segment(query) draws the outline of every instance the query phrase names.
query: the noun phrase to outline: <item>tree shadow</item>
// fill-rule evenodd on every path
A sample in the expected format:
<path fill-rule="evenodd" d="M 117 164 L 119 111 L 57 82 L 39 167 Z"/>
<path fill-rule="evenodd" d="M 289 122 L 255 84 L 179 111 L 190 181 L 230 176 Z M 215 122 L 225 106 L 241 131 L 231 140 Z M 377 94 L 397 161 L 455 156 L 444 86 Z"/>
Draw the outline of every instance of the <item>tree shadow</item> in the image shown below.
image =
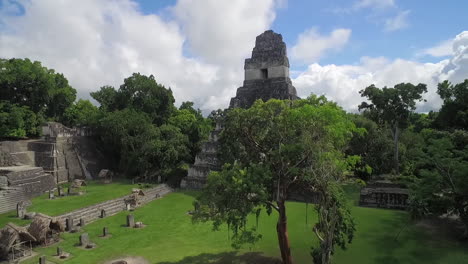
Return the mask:
<path fill-rule="evenodd" d="M 189 256 L 179 261 L 171 262 L 159 262 L 156 264 L 281 264 L 281 260 L 274 258 L 265 256 L 260 252 L 251 252 L 240 255 L 235 251 L 230 252 L 226 252 L 215 254 L 211 254 L 205 253 L 195 256 Z"/>

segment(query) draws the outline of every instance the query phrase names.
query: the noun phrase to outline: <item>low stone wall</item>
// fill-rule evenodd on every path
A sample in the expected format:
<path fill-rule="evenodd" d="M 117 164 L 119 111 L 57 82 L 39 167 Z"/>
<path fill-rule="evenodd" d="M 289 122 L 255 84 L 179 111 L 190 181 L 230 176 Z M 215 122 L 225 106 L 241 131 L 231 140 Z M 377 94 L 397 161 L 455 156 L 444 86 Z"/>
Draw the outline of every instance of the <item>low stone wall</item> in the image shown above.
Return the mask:
<path fill-rule="evenodd" d="M 15 209 L 18 202 L 28 200 L 36 196 L 43 194 L 44 192 L 55 188 L 55 181 L 53 176 L 45 172 L 41 167 L 21 166 L 15 166 L 11 167 L 0 167 L 0 213 L 8 212 Z"/>
<path fill-rule="evenodd" d="M 80 219 L 84 219 L 86 224 L 96 220 L 102 218 L 104 209 L 104 215 L 107 216 L 114 215 L 122 211 L 126 211 L 126 205 L 125 200 L 129 199 L 131 195 L 126 196 L 104 202 L 80 209 L 58 216 L 57 217 L 66 224 L 66 218 L 71 218 L 74 226 L 78 226 L 80 222 Z M 145 204 L 153 200 L 160 198 L 174 190 L 165 184 L 163 184 L 156 187 L 150 189 L 144 190 L 145 196 L 143 196 L 141 200 L 141 204 Z"/>

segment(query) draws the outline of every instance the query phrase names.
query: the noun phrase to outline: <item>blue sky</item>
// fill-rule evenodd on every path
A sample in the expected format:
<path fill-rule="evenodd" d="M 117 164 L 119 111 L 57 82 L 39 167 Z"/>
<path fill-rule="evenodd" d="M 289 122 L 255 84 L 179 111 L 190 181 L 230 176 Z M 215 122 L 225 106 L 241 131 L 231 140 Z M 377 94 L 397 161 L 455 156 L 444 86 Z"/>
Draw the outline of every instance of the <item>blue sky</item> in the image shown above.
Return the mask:
<path fill-rule="evenodd" d="M 428 84 L 427 103 L 419 105 L 420 112 L 436 109 L 441 105 L 436 90 L 437 83 L 446 79 L 457 83 L 468 77 L 468 36 L 466 19 L 467 1 L 377 0 L 343 0 L 337 1 L 281 0 L 98 0 L 62 1 L 50 0 L 0 0 L 0 57 L 28 57 L 65 74 L 76 89 L 80 98 L 90 99 L 89 93 L 106 84 L 117 86 L 134 71 L 154 75 L 159 82 L 173 89 L 177 104 L 190 99 L 204 111 L 227 107 L 229 100 L 243 81 L 243 60 L 250 55 L 256 36 L 268 29 L 281 33 L 288 47 L 292 80 L 301 97 L 312 93 L 325 95 L 352 112 L 361 101 L 358 91 L 371 84 L 389 86 L 402 82 L 424 83 Z"/>
<path fill-rule="evenodd" d="M 384 56 L 391 59 L 401 58 L 418 60 L 424 62 L 434 62 L 439 60 L 431 56 L 415 56 L 418 52 L 434 45 L 452 38 L 467 28 L 468 22 L 466 15 L 468 8 L 468 1 L 436 1 L 418 0 L 402 1 L 394 0 L 394 5 L 387 8 L 370 7 L 352 10 L 354 2 L 347 0 L 320 1 L 300 0 L 282 2 L 276 13 L 276 17 L 271 27 L 275 31 L 281 33 L 288 46 L 294 45 L 299 34 L 312 27 L 317 27 L 319 31 L 325 34 L 337 28 L 352 28 L 352 36 L 346 49 L 342 52 L 329 54 L 319 62 L 327 64 L 352 64 L 358 62 L 362 56 Z M 175 0 L 160 1 L 144 0 L 138 0 L 142 12 L 147 14 L 156 13 L 164 13 L 166 8 L 175 5 Z M 384 30 L 385 20 L 393 17 L 404 11 L 409 11 L 407 25 L 400 29 L 391 31 Z M 301 65 L 295 67 L 300 70 Z"/>

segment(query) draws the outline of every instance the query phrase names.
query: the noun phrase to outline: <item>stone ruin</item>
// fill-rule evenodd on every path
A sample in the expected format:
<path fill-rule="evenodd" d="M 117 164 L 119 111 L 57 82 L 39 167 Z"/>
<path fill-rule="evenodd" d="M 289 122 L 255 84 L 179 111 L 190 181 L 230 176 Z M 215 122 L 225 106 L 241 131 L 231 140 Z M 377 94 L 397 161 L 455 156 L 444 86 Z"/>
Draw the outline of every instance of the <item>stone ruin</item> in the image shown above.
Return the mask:
<path fill-rule="evenodd" d="M 27 200 L 48 191 L 51 195 L 58 184 L 72 181 L 76 179 L 85 179 L 96 178 L 101 169 L 108 167 L 105 157 L 97 150 L 95 142 L 89 129 L 83 128 L 67 128 L 59 123 L 49 122 L 42 126 L 43 137 L 39 139 L 34 139 L 0 142 L 0 213 L 8 212 L 15 209 L 18 202 Z"/>
<path fill-rule="evenodd" d="M 230 108 L 240 107 L 241 108 L 250 108 L 256 100 L 260 99 L 266 101 L 273 98 L 294 100 L 299 98 L 289 76 L 289 61 L 287 55 L 286 44 L 283 42 L 281 34 L 274 33 L 271 29 L 257 36 L 251 58 L 246 58 L 244 67 L 245 73 L 243 86 L 238 88 L 236 95 L 230 102 Z M 184 178 L 181 183 L 181 188 L 196 189 L 200 189 L 205 185 L 207 176 L 211 170 L 220 170 L 221 166 L 217 158 L 218 146 L 218 139 L 219 135 L 222 130 L 222 116 L 216 120 L 216 128 L 210 133 L 208 141 L 203 144 L 201 152 L 196 156 L 195 163 L 189 168 L 187 177 Z"/>
<path fill-rule="evenodd" d="M 238 107 L 245 108 L 249 108 L 256 100 L 261 99 L 267 101 L 272 98 L 279 99 L 288 99 L 293 100 L 298 98 L 296 90 L 289 77 L 289 63 L 286 46 L 282 39 L 282 35 L 275 33 L 271 30 L 269 30 L 258 36 L 257 35 L 255 46 L 252 52 L 251 58 L 247 58 L 244 65 L 245 75 L 243 86 L 237 89 L 236 97 L 232 98 L 230 104 L 230 108 Z"/>
<path fill-rule="evenodd" d="M 360 190 L 360 196 L 359 205 L 366 207 L 374 207 L 394 209 L 406 209 L 408 204 L 409 190 L 405 186 L 401 184 L 393 183 L 387 180 L 381 180 L 368 183 L 365 187 Z"/>

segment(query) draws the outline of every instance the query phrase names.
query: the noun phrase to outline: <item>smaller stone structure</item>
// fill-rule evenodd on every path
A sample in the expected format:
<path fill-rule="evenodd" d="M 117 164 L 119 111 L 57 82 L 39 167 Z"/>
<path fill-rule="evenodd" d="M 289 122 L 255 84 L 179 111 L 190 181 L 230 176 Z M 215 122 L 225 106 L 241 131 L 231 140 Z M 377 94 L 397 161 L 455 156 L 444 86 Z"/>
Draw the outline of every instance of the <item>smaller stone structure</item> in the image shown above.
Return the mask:
<path fill-rule="evenodd" d="M 127 227 L 132 227 L 132 229 L 135 225 L 135 223 L 134 216 L 132 215 L 127 215 Z"/>
<path fill-rule="evenodd" d="M 25 216 L 27 211 L 26 210 L 26 205 L 24 201 L 20 201 L 19 203 L 18 201 L 17 208 L 17 217 L 21 219 L 23 219 Z"/>
<path fill-rule="evenodd" d="M 108 227 L 104 227 L 103 230 L 103 234 L 102 235 L 103 237 L 107 237 L 109 234 L 109 232 Z"/>
<path fill-rule="evenodd" d="M 101 182 L 106 183 L 111 183 L 112 181 L 113 176 L 113 172 L 111 170 L 105 169 L 103 169 L 99 172 L 98 177 L 98 178 Z"/>
<path fill-rule="evenodd" d="M 409 192 L 405 185 L 393 183 L 389 181 L 384 180 L 382 181 L 378 181 L 372 182 L 367 184 L 367 186 L 361 189 L 360 196 L 359 205 L 366 207 L 375 207 L 395 209 L 404 209 L 407 207 Z"/>
<path fill-rule="evenodd" d="M 211 131 L 207 142 L 203 143 L 201 151 L 195 158 L 195 163 L 191 165 L 188 171 L 188 175 L 181 182 L 180 187 L 184 189 L 201 189 L 206 183 L 207 178 L 208 174 L 212 171 L 219 171 L 221 168 L 217 155 L 219 143 L 218 144 L 219 135 L 223 129 L 221 123 L 221 117 L 215 118 L 220 120 L 216 122 L 215 130 Z"/>
<path fill-rule="evenodd" d="M 101 211 L 101 218 L 105 218 L 106 216 L 106 211 L 107 210 L 103 209 Z"/>
<path fill-rule="evenodd" d="M 80 246 L 82 246 L 86 247 L 90 242 L 88 233 L 84 233 L 82 234 L 81 234 L 79 238 L 79 242 Z"/>
<path fill-rule="evenodd" d="M 66 217 L 66 231 L 71 232 L 74 228 L 74 219 L 72 217 L 68 217 L 67 219 Z"/>

